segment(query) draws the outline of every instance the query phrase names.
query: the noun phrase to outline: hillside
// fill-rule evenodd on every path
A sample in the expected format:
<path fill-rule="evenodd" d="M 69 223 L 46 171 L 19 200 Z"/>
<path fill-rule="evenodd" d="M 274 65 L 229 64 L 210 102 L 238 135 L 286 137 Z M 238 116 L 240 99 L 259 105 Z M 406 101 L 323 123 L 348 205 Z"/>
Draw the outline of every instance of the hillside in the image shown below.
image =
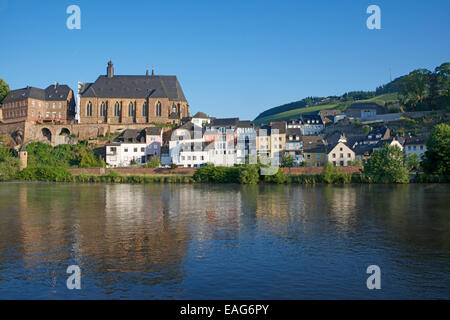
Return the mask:
<path fill-rule="evenodd" d="M 398 102 L 399 83 L 403 80 L 405 76 L 402 76 L 383 86 L 378 87 L 375 91 L 360 91 L 348 92 L 341 96 L 317 97 L 310 97 L 294 102 L 275 107 L 267 110 L 258 115 L 253 121 L 257 125 L 276 120 L 284 120 L 292 118 L 296 118 L 303 114 L 315 113 L 321 110 L 332 109 L 339 109 L 344 110 L 350 105 L 355 102 L 377 102 L 383 105 L 387 103 L 393 103 Z"/>

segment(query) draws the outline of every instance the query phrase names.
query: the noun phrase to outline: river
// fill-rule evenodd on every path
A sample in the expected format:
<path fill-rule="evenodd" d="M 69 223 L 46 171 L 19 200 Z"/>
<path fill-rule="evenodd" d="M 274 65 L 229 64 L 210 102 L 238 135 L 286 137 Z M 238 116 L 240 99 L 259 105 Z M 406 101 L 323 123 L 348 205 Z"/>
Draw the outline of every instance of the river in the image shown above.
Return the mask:
<path fill-rule="evenodd" d="M 387 299 L 450 298 L 450 189 L 448 185 L 365 185 L 331 186 L 266 185 L 254 186 L 228 185 L 185 185 L 153 184 L 143 185 L 24 183 L 0 183 L 0 299 Z M 381 290 L 368 290 L 366 268 L 375 264 L 381 269 Z M 78 265 L 81 271 L 81 290 L 69 290 L 66 285 L 69 265 Z"/>

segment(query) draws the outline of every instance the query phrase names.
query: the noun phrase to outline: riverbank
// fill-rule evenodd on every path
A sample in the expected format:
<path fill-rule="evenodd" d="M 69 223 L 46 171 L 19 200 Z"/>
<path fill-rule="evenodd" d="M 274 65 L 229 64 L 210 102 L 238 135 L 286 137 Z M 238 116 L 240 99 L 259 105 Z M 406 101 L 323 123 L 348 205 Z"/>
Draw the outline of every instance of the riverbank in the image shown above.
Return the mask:
<path fill-rule="evenodd" d="M 81 183 L 112 183 L 137 184 L 160 183 L 190 184 L 195 183 L 228 184 L 303 184 L 307 185 L 322 184 L 372 184 L 377 183 L 371 177 L 365 174 L 362 167 L 335 167 L 331 166 L 307 168 L 272 168 L 276 170 L 270 175 L 265 174 L 264 168 L 256 165 L 244 165 L 235 167 L 221 167 L 207 166 L 199 169 L 191 168 L 164 169 L 138 168 L 119 168 L 115 169 L 99 168 L 72 168 L 68 169 L 57 167 L 31 167 L 25 169 L 9 179 L 3 179 L 3 181 L 35 181 Z M 450 183 L 450 177 L 434 175 L 436 176 L 425 175 L 421 173 L 414 173 L 409 175 L 409 183 Z M 392 181 L 387 181 L 383 183 L 392 183 Z"/>

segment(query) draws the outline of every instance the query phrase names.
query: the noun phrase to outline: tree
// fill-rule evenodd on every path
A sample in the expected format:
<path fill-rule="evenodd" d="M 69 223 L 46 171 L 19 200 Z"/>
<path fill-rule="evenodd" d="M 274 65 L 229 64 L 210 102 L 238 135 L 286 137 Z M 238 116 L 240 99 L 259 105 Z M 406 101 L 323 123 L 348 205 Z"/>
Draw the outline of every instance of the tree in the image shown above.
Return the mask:
<path fill-rule="evenodd" d="M 369 181 L 377 183 L 408 183 L 409 181 L 408 171 L 405 164 L 405 157 L 403 151 L 397 146 L 390 146 L 389 144 L 385 144 L 383 148 L 374 152 L 367 162 L 364 168 L 363 173 Z"/>
<path fill-rule="evenodd" d="M 356 158 L 352 161 L 349 161 L 348 165 L 351 166 L 359 166 L 359 167 L 363 166 L 363 162 L 360 160 L 362 159 Z"/>
<path fill-rule="evenodd" d="M 10 91 L 9 85 L 2 79 L 0 77 L 0 102 L 5 98 Z"/>
<path fill-rule="evenodd" d="M 289 156 L 282 156 L 281 161 L 281 167 L 285 167 L 289 168 L 294 167 L 294 158 L 292 156 L 288 155 Z"/>
<path fill-rule="evenodd" d="M 364 134 L 367 135 L 370 133 L 370 127 L 367 125 L 365 125 L 364 128 Z"/>
<path fill-rule="evenodd" d="M 419 168 L 420 166 L 419 156 L 416 154 L 409 154 L 411 155 L 407 156 L 405 162 L 408 169 L 410 170 Z"/>
<path fill-rule="evenodd" d="M 399 96 L 402 103 L 413 109 L 426 98 L 429 92 L 430 82 L 430 77 L 432 73 L 426 69 L 418 69 L 413 71 L 405 78 L 401 81 L 400 85 L 400 89 Z"/>
<path fill-rule="evenodd" d="M 433 128 L 430 136 L 426 143 L 427 149 L 423 163 L 423 167 L 426 174 L 439 174 L 443 175 L 448 176 L 450 175 L 450 124 L 442 123 L 437 125 Z"/>
<path fill-rule="evenodd" d="M 259 169 L 257 165 L 245 165 L 240 167 L 239 168 L 239 175 L 238 179 L 241 184 L 257 184 L 259 181 Z"/>
<path fill-rule="evenodd" d="M 156 157 L 150 157 L 147 163 L 147 166 L 151 168 L 156 168 L 160 167 L 160 158 Z"/>

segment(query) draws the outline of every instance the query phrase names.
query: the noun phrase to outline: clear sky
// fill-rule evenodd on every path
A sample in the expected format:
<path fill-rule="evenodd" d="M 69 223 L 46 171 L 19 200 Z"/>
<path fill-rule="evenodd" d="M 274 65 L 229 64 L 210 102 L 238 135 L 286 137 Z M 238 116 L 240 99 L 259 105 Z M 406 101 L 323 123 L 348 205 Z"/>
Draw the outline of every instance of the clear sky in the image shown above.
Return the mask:
<path fill-rule="evenodd" d="M 76 0 L 40 1 L 0 0 L 0 76 L 14 89 L 30 86 L 45 87 L 55 82 L 67 84 L 75 90 L 78 81 L 91 82 L 105 72 L 108 59 L 114 62 L 116 74 L 144 74 L 147 66 L 154 66 L 157 74 L 177 75 L 193 112 L 202 111 L 217 117 L 238 117 L 251 120 L 265 109 L 311 96 L 339 95 L 351 90 L 373 90 L 379 85 L 388 82 L 390 66 L 394 78 L 420 67 L 431 69 L 445 61 L 450 61 L 450 0 L 411 1 L 403 0 L 307 0 L 278 1 L 229 0 L 225 1 L 207 0 L 162 0 L 128 1 Z M 366 28 L 367 8 L 371 3 L 381 7 L 381 30 L 370 30 Z M 81 30 L 68 30 L 66 8 L 73 3 L 81 7 Z"/>

